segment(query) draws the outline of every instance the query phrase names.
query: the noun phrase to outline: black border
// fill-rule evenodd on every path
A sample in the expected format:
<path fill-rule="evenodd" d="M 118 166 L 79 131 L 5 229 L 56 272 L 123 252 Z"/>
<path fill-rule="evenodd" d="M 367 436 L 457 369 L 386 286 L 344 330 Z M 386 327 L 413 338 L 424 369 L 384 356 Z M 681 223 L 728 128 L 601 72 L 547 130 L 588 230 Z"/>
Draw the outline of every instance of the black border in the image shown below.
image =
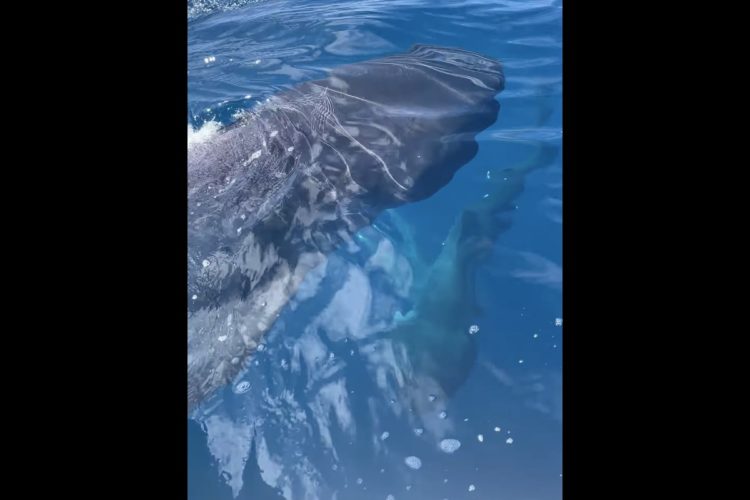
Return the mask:
<path fill-rule="evenodd" d="M 181 0 L 147 4 L 57 4 L 29 6 L 29 12 L 15 12 L 13 5 L 4 13 L 7 25 L 15 28 L 14 70 L 8 77 L 6 116 L 15 136 L 5 142 L 8 171 L 3 187 L 9 204 L 3 240 L 14 259 L 8 262 L 7 300 L 5 309 L 6 397 L 6 463 L 13 464 L 5 482 L 12 495 L 56 498 L 62 496 L 105 498 L 186 498 L 186 318 L 184 304 L 186 230 L 186 189 L 185 104 L 187 100 L 186 4 Z"/>

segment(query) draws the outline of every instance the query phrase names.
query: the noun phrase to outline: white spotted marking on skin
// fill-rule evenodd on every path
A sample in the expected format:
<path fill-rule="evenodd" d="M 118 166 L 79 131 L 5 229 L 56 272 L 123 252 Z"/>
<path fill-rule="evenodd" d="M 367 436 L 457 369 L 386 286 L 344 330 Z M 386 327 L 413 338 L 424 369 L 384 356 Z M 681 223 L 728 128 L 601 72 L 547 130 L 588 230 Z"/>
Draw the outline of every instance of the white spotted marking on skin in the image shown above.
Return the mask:
<path fill-rule="evenodd" d="M 250 388 L 250 383 L 247 381 L 240 381 L 234 388 L 234 392 L 237 394 L 242 394 L 247 392 Z"/>
<path fill-rule="evenodd" d="M 247 166 L 262 155 L 262 150 L 258 150 L 253 153 L 252 154 L 247 160 L 243 162 L 243 166 Z"/>

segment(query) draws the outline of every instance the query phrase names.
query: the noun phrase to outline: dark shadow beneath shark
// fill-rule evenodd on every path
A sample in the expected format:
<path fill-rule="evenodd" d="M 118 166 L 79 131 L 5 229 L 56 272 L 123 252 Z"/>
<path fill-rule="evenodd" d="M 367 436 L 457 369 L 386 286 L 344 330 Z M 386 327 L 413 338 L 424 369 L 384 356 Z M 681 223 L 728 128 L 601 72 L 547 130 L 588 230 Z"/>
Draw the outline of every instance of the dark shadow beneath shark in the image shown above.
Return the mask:
<path fill-rule="evenodd" d="M 237 375 L 308 272 L 320 264 L 328 253 L 339 247 L 352 244 L 352 235 L 375 219 L 382 210 L 429 197 L 450 181 L 456 170 L 474 158 L 478 148 L 475 135 L 495 122 L 500 107 L 494 96 L 503 89 L 504 77 L 498 62 L 474 53 L 456 49 L 419 45 L 407 53 L 337 68 L 324 80 L 306 82 L 273 97 L 209 139 L 188 148 L 188 406 L 193 407 Z"/>

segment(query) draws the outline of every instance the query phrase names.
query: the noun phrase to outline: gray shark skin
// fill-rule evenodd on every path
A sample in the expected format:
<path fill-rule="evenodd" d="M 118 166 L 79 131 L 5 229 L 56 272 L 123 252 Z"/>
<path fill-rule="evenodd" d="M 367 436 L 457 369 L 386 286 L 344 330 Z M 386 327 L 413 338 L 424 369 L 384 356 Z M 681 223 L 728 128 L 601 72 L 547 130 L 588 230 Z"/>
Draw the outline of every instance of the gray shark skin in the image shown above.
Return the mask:
<path fill-rule="evenodd" d="M 372 222 L 382 210 L 429 197 L 449 182 L 456 171 L 475 157 L 478 147 L 474 136 L 495 122 L 500 107 L 494 96 L 504 87 L 504 77 L 499 63 L 475 53 L 457 49 L 418 45 L 405 54 L 344 66 L 333 71 L 327 79 L 303 83 L 268 100 L 207 141 L 188 149 L 188 402 L 189 410 L 240 373 L 244 361 L 257 349 L 263 334 L 270 328 L 307 273 L 323 261 L 327 253 L 352 242 L 353 233 Z"/>

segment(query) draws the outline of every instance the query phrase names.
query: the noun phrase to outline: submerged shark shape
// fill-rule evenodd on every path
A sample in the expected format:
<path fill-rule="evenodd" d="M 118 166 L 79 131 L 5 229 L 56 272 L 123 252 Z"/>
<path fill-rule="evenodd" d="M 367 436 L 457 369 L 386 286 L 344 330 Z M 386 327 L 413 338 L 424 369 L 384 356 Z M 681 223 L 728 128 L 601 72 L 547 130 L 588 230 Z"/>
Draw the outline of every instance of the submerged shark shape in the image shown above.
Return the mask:
<path fill-rule="evenodd" d="M 516 210 L 515 202 L 524 189 L 525 179 L 529 173 L 553 163 L 559 148 L 548 143 L 532 144 L 534 151 L 525 161 L 513 167 L 501 170 L 493 182 L 493 190 L 478 202 L 464 209 L 449 232 L 441 252 L 430 267 L 408 320 L 401 322 L 390 334 L 391 338 L 403 344 L 413 370 L 423 384 L 431 384 L 433 392 L 437 391 L 450 396 L 464 383 L 475 363 L 477 354 L 475 338 L 468 330 L 472 320 L 481 310 L 475 291 L 476 270 L 492 253 L 498 237 L 511 226 L 512 214 Z M 422 395 L 426 392 L 423 388 L 415 392 Z"/>
<path fill-rule="evenodd" d="M 405 54 L 344 66 L 333 71 L 327 79 L 302 83 L 269 99 L 205 141 L 188 146 L 188 406 L 193 407 L 241 372 L 243 361 L 257 349 L 263 334 L 270 328 L 309 271 L 322 263 L 328 253 L 343 245 L 352 244 L 352 235 L 375 219 L 381 211 L 431 196 L 450 181 L 455 172 L 475 156 L 478 146 L 474 136 L 495 122 L 500 107 L 494 96 L 505 86 L 500 63 L 475 53 L 458 49 L 418 45 Z"/>

